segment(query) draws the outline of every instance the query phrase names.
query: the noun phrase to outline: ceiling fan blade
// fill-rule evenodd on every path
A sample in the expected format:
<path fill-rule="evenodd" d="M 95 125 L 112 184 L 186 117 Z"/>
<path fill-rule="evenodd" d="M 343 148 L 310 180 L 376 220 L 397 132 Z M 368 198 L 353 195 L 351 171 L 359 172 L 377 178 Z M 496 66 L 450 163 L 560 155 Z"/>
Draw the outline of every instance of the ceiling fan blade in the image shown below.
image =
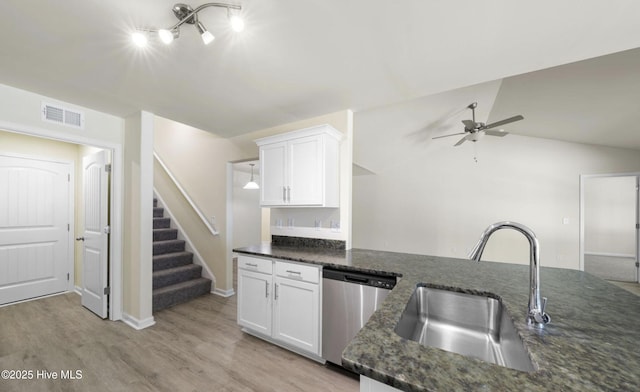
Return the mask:
<path fill-rule="evenodd" d="M 454 145 L 454 146 L 458 146 L 464 143 L 467 139 L 466 135 L 465 137 L 464 137 L 461 139 L 455 144 Z"/>
<path fill-rule="evenodd" d="M 452 136 L 461 135 L 465 134 L 465 132 L 461 132 L 463 133 L 458 133 L 446 135 L 434 137 L 431 139 L 436 139 L 448 137 Z"/>
<path fill-rule="evenodd" d="M 487 130 L 486 129 L 485 134 L 493 136 L 503 137 L 509 134 L 509 132 L 498 130 Z"/>
<path fill-rule="evenodd" d="M 488 129 L 493 128 L 510 123 L 517 121 L 523 120 L 525 118 L 521 115 L 517 115 L 506 119 L 489 124 L 485 125 L 482 129 Z"/>

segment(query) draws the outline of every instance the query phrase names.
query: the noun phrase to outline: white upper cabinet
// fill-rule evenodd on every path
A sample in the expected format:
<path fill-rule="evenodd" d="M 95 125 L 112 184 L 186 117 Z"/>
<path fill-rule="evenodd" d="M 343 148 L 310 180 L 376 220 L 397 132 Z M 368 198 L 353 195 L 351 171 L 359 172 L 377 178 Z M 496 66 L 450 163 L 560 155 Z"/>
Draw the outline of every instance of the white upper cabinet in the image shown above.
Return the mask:
<path fill-rule="evenodd" d="M 255 140 L 260 150 L 260 171 L 262 180 L 261 189 L 261 205 L 283 207 L 290 206 L 339 207 L 339 145 L 343 135 L 328 124 Z"/>

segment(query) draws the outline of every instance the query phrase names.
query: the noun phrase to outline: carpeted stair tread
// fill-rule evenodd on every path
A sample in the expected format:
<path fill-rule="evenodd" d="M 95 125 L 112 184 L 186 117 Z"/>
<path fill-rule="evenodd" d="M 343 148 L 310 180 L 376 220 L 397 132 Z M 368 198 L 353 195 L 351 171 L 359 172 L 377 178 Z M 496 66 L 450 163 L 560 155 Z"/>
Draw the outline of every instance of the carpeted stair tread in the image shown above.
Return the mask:
<path fill-rule="evenodd" d="M 154 218 L 159 217 L 164 217 L 164 208 L 160 207 L 154 207 L 153 210 L 153 216 Z"/>
<path fill-rule="evenodd" d="M 172 285 L 191 280 L 200 278 L 202 273 L 202 267 L 195 264 L 190 264 L 182 266 L 153 272 L 153 289 L 158 289 L 167 286 Z"/>
<path fill-rule="evenodd" d="M 168 253 L 167 254 L 157 255 L 153 256 L 153 271 L 159 271 L 164 269 L 173 268 L 189 264 L 191 264 L 193 260 L 193 253 L 186 251 L 182 252 Z"/>
<path fill-rule="evenodd" d="M 171 228 L 163 228 L 161 229 L 154 229 L 153 232 L 153 240 L 154 242 L 159 241 L 161 241 L 177 239 L 178 231 L 177 229 Z"/>
<path fill-rule="evenodd" d="M 170 218 L 153 218 L 153 229 L 168 228 L 170 227 Z"/>
<path fill-rule="evenodd" d="M 185 241 L 183 240 L 174 239 L 174 240 L 157 241 L 153 242 L 153 256 L 157 255 L 170 253 L 181 252 L 185 250 Z"/>
<path fill-rule="evenodd" d="M 164 218 L 164 208 L 158 205 L 158 200 L 154 197 L 153 204 L 153 312 L 161 310 L 190 300 L 197 297 L 211 292 L 212 281 L 202 277 L 202 266 L 193 264 L 193 253 L 185 250 L 186 241 L 178 239 L 178 230 L 171 227 L 171 217 Z"/>
<path fill-rule="evenodd" d="M 211 290 L 211 280 L 204 278 L 199 278 L 153 290 L 153 310 L 154 312 L 185 302 L 202 295 L 209 293 Z"/>

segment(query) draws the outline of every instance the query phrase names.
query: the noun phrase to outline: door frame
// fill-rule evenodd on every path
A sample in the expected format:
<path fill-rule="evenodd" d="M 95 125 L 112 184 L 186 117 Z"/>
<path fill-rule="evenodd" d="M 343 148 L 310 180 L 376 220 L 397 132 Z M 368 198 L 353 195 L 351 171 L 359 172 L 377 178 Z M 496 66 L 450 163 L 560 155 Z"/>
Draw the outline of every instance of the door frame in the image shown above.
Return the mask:
<path fill-rule="evenodd" d="M 123 165 L 124 161 L 123 148 L 122 144 L 109 142 L 84 136 L 69 134 L 58 131 L 0 120 L 0 129 L 11 132 L 64 142 L 85 145 L 110 150 L 112 164 L 110 197 L 111 201 L 110 219 L 111 225 L 110 256 L 110 266 L 109 275 L 111 290 L 109 301 L 109 320 L 122 320 L 123 312 L 123 240 L 122 229 L 124 177 Z"/>
<path fill-rule="evenodd" d="M 579 239 L 579 270 L 584 272 L 584 263 L 585 245 L 584 241 L 585 231 L 585 204 L 584 196 L 585 180 L 596 178 L 619 177 L 636 177 L 636 209 L 635 213 L 636 219 L 636 223 L 640 223 L 640 194 L 638 188 L 640 185 L 640 172 L 626 172 L 624 173 L 613 173 L 580 175 L 580 185 L 579 206 L 580 210 L 579 215 L 580 228 Z M 635 253 L 636 263 L 640 262 L 640 230 L 636 229 L 636 248 Z M 640 269 L 636 266 L 636 282 L 640 283 Z"/>

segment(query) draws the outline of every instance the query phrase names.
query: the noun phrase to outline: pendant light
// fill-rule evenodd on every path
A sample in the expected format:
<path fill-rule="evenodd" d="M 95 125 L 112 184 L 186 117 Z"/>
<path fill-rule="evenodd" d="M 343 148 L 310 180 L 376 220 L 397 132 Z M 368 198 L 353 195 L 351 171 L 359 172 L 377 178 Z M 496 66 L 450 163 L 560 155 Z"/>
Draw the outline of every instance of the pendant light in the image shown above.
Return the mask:
<path fill-rule="evenodd" d="M 242 188 L 245 189 L 259 189 L 259 185 L 254 181 L 253 170 L 253 166 L 254 168 L 255 164 L 250 164 L 251 168 L 251 178 L 249 182 Z"/>

